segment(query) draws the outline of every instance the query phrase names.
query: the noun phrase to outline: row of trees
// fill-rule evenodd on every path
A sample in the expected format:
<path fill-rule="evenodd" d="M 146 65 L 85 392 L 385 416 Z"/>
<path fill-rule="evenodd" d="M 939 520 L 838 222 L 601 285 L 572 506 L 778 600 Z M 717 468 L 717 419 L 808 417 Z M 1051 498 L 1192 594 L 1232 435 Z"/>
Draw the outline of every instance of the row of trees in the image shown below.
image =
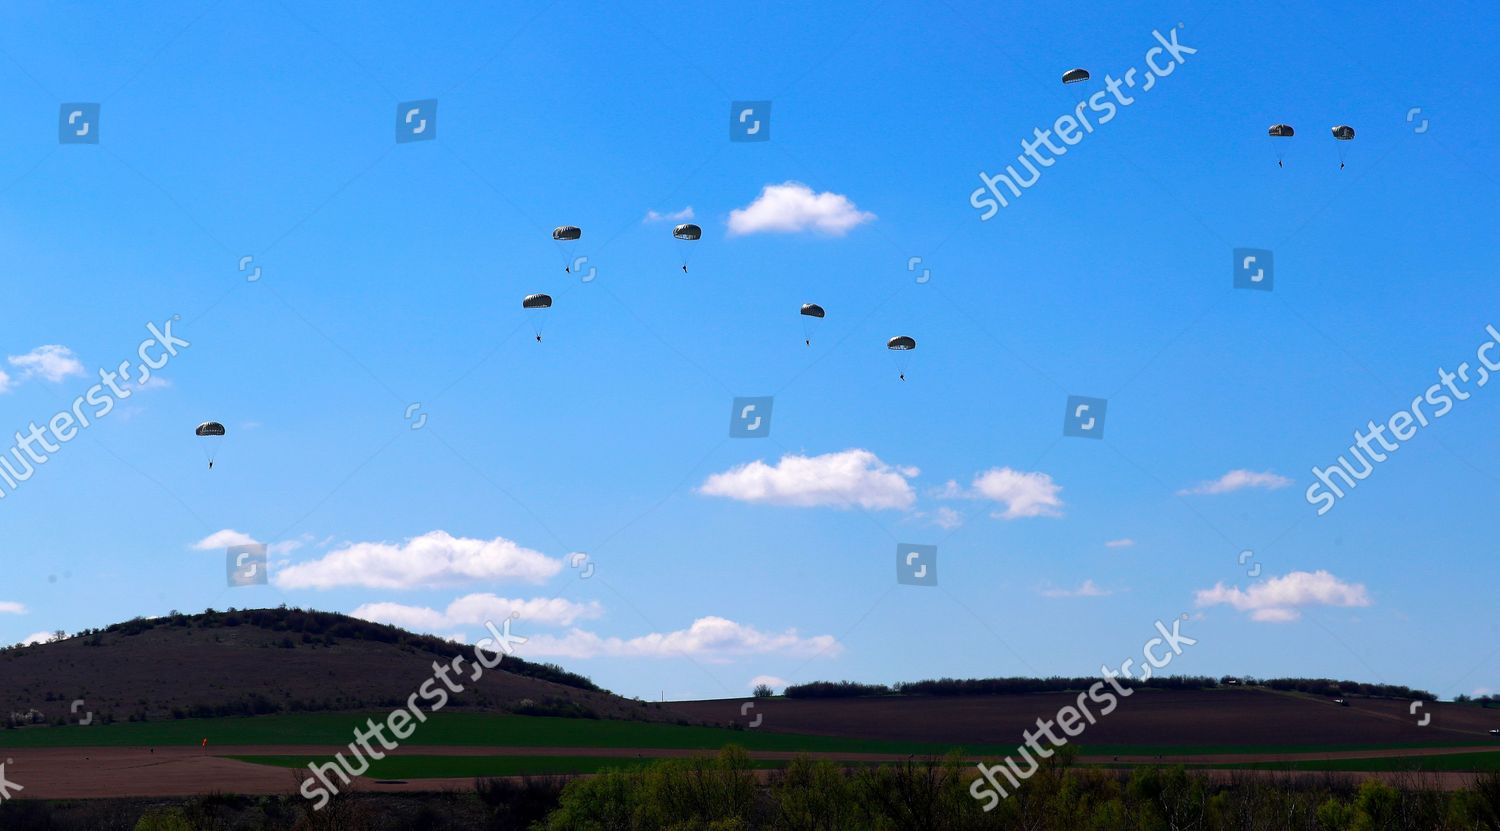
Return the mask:
<path fill-rule="evenodd" d="M 849 770 L 827 762 L 798 758 L 760 787 L 745 752 L 731 746 L 714 758 L 667 760 L 642 768 L 612 771 L 568 784 L 543 827 L 549 831 L 649 831 L 664 829 L 716 831 L 976 831 L 983 829 L 1041 831 L 1177 831 L 1375 831 L 1500 831 L 1500 774 L 1485 774 L 1468 790 L 1449 793 L 1412 783 L 1400 789 L 1369 779 L 1356 788 L 1335 783 L 1297 784 L 1247 776 L 1223 785 L 1180 769 L 1140 768 L 1125 776 L 1108 771 L 1074 769 L 1066 752 L 1053 758 L 1017 792 L 986 814 L 967 790 L 975 769 L 955 757 Z"/>
<path fill-rule="evenodd" d="M 1006 677 L 971 679 L 942 678 L 884 685 L 844 681 L 834 682 L 818 681 L 786 687 L 785 695 L 790 698 L 839 698 L 902 695 L 944 696 L 1018 694 L 1085 691 L 1099 681 L 1099 677 L 1052 677 Z M 1403 686 L 1327 679 L 1286 678 L 1260 679 L 1228 676 L 1218 679 L 1202 676 L 1157 676 L 1144 681 L 1123 678 L 1117 679 L 1124 686 L 1174 690 L 1216 689 L 1221 687 L 1254 686 L 1334 697 L 1355 695 L 1404 699 L 1437 700 L 1432 693 Z"/>

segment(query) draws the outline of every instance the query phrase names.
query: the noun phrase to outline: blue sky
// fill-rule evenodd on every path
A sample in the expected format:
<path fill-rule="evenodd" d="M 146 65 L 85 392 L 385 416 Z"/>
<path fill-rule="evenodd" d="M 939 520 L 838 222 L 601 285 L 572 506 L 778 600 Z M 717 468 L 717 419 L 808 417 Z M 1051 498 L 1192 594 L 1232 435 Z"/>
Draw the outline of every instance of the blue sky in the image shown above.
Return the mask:
<path fill-rule="evenodd" d="M 557 661 L 629 696 L 685 698 L 741 696 L 754 678 L 890 681 L 949 675 L 1090 674 L 1137 653 L 1156 622 L 1186 613 L 1194 645 L 1173 672 L 1354 677 L 1457 693 L 1498 688 L 1495 537 L 1485 520 L 1498 479 L 1495 390 L 1481 389 L 1420 432 L 1323 517 L 1303 497 L 1313 469 L 1348 453 L 1353 430 L 1396 413 L 1484 343 L 1499 319 L 1492 270 L 1496 96 L 1481 67 L 1496 28 L 1487 6 L 1295 9 L 1128 4 L 1014 9 L 958 2 L 928 8 L 835 4 L 728 10 L 526 7 L 421 11 L 395 4 L 152 4 L 128 11 L 89 4 L 9 4 L 0 14 L 0 268 L 6 287 L 0 436 L 46 422 L 169 318 L 189 348 L 0 499 L 0 642 L 176 610 L 283 604 L 362 614 L 474 640 L 484 616 L 520 610 L 527 657 Z M 980 175 L 1015 163 L 1021 142 L 1129 69 L 1178 24 L 1179 41 L 1199 51 L 1044 171 L 1040 181 L 986 222 L 968 202 Z M 253 539 L 273 545 L 271 586 L 227 589 L 222 544 Z M 733 397 L 776 395 L 769 439 L 727 438 Z M 897 543 L 938 544 L 938 587 L 897 585 Z M 1061 435 L 1068 395 L 1108 398 L 1103 441 Z M 1275 252 L 1274 292 L 1232 289 L 1235 247 Z M 771 100 L 770 141 L 730 142 L 730 101 Z M 437 99 L 436 141 L 394 142 L 398 102 Z M 99 144 L 58 144 L 59 106 L 100 102 Z M 578 224 L 593 281 L 566 273 L 549 231 Z M 703 230 L 686 275 L 667 219 L 688 208 Z M 229 429 L 211 472 L 191 428 L 211 418 Z M 536 291 L 556 298 L 539 345 L 519 300 Z M 884 342 L 901 333 L 918 339 L 902 383 Z M 798 305 L 829 310 L 806 347 Z M 1341 171 L 1330 125 L 1357 128 Z M 1280 169 L 1267 125 L 1294 124 Z M 1081 92 L 1057 79 L 1075 65 L 1095 75 Z"/>

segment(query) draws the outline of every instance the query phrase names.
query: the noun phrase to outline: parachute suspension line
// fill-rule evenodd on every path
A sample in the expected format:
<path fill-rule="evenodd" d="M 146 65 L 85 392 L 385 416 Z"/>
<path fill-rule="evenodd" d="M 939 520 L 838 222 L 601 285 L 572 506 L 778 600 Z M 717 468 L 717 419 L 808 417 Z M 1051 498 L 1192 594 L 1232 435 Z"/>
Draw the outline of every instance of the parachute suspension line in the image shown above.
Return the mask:
<path fill-rule="evenodd" d="M 804 333 L 804 341 L 806 346 L 810 347 L 811 336 L 818 321 L 826 317 L 826 312 L 820 305 L 813 303 L 806 303 L 801 306 L 800 311 Z"/>
<path fill-rule="evenodd" d="M 571 266 L 577 259 L 572 255 L 576 254 L 575 244 L 581 237 L 581 229 L 576 226 L 559 226 L 552 231 L 552 237 L 564 262 L 565 273 L 571 273 Z"/>
<path fill-rule="evenodd" d="M 676 225 L 673 229 L 673 237 L 679 241 L 677 245 L 681 256 L 681 268 L 684 274 L 688 273 L 689 256 L 692 243 L 701 239 L 702 231 L 700 226 L 689 223 Z"/>

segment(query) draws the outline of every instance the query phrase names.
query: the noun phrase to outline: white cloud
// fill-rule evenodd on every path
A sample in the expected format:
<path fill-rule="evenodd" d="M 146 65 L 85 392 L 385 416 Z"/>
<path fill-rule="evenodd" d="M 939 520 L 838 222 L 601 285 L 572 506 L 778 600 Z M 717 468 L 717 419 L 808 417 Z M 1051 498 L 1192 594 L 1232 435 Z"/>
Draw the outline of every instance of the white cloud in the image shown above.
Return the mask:
<path fill-rule="evenodd" d="M 848 197 L 830 192 L 815 193 L 809 186 L 795 181 L 788 181 L 778 185 L 766 185 L 757 199 L 744 208 L 731 211 L 728 226 L 729 235 L 745 235 L 757 233 L 794 233 L 812 231 L 827 235 L 842 236 L 853 228 L 876 218 L 873 213 L 860 211 Z"/>
<path fill-rule="evenodd" d="M 951 530 L 958 528 L 963 524 L 963 516 L 957 510 L 944 506 L 938 508 L 933 519 L 933 523 L 944 529 Z"/>
<path fill-rule="evenodd" d="M 1343 582 L 1327 571 L 1321 570 L 1314 572 L 1298 571 L 1252 584 L 1247 591 L 1217 583 L 1212 589 L 1199 590 L 1196 594 L 1196 606 L 1203 607 L 1226 604 L 1242 612 L 1249 612 L 1252 620 L 1260 622 L 1291 622 L 1301 617 L 1300 608 L 1306 606 L 1364 607 L 1372 605 L 1364 585 Z"/>
<path fill-rule="evenodd" d="M 319 559 L 286 567 L 274 577 L 275 584 L 284 589 L 312 588 L 323 589 L 346 586 L 391 589 L 449 586 L 477 581 L 513 580 L 541 584 L 561 570 L 562 562 L 501 537 L 490 540 L 455 537 L 443 531 L 432 531 L 399 544 L 384 542 L 347 543 Z"/>
<path fill-rule="evenodd" d="M 144 392 L 156 390 L 167 389 L 172 386 L 171 382 L 164 378 L 157 376 L 152 376 L 143 383 L 132 381 L 123 385 L 134 392 Z"/>
<path fill-rule="evenodd" d="M 22 371 L 24 378 L 40 377 L 51 382 L 58 382 L 70 376 L 82 376 L 86 374 L 83 366 L 71 350 L 64 346 L 53 344 L 40 346 L 23 355 L 8 356 L 8 363 Z"/>
<path fill-rule="evenodd" d="M 605 637 L 580 629 L 571 629 L 564 637 L 545 634 L 530 635 L 526 644 L 516 649 L 525 657 L 560 657 L 573 658 L 618 657 L 660 659 L 686 656 L 716 662 L 725 662 L 735 657 L 773 653 L 807 657 L 822 655 L 833 656 L 842 651 L 842 645 L 830 634 L 802 638 L 794 628 L 778 633 L 768 633 L 721 617 L 710 616 L 696 619 L 688 629 L 664 633 L 655 633 L 628 639 Z"/>
<path fill-rule="evenodd" d="M 682 222 L 694 218 L 694 211 L 691 205 L 682 210 L 671 213 L 661 213 L 654 210 L 649 210 L 643 220 L 644 223 L 651 223 L 668 221 L 673 222 Z"/>
<path fill-rule="evenodd" d="M 1105 546 L 1109 548 L 1121 548 L 1135 546 L 1135 540 L 1128 538 L 1121 538 L 1119 539 L 1110 540 L 1105 543 Z"/>
<path fill-rule="evenodd" d="M 8 601 L 0 601 L 0 614 L 14 614 L 19 615 L 26 614 L 28 610 L 24 604 L 18 602 Z"/>
<path fill-rule="evenodd" d="M 945 498 L 963 498 L 989 500 L 1004 505 L 1004 510 L 991 515 L 1006 520 L 1043 516 L 1061 517 L 1062 502 L 1059 496 L 1061 486 L 1056 484 L 1048 474 L 1040 472 L 1025 472 L 1002 466 L 975 475 L 969 490 L 962 489 L 956 482 L 950 481 L 941 495 Z"/>
<path fill-rule="evenodd" d="M 194 550 L 207 551 L 215 551 L 232 546 L 259 544 L 259 541 L 250 535 L 233 529 L 222 529 L 198 541 L 191 546 Z M 313 539 L 312 535 L 305 533 L 299 537 L 267 545 L 267 554 L 272 555 L 286 555 L 304 546 Z"/>
<path fill-rule="evenodd" d="M 14 385 L 10 376 L 3 371 L 0 371 L 0 395 L 11 391 Z"/>
<path fill-rule="evenodd" d="M 54 636 L 53 632 L 42 631 L 30 634 L 20 641 L 21 644 L 26 646 L 50 642 Z"/>
<path fill-rule="evenodd" d="M 597 618 L 603 615 L 603 607 L 595 601 L 578 603 L 562 598 L 509 599 L 490 593 L 476 593 L 457 598 L 443 612 L 427 607 L 387 602 L 368 603 L 360 606 L 349 614 L 354 617 L 394 625 L 414 631 L 432 632 L 464 625 L 482 626 L 487 622 L 502 622 L 513 614 L 518 614 L 520 622 L 530 625 L 570 626 L 579 620 Z"/>
<path fill-rule="evenodd" d="M 1201 482 L 1193 487 L 1179 490 L 1177 495 L 1212 495 L 1228 493 L 1249 488 L 1272 490 L 1283 488 L 1292 484 L 1293 480 L 1269 471 L 1257 472 L 1241 469 L 1232 470 L 1215 480 Z"/>
<path fill-rule="evenodd" d="M 774 467 L 759 460 L 708 477 L 700 488 L 700 493 L 748 502 L 800 507 L 830 506 L 844 508 L 857 506 L 869 509 L 907 509 L 914 503 L 915 494 L 908 480 L 920 474 L 917 468 L 892 466 L 882 461 L 871 451 L 856 448 L 812 457 L 790 454 L 784 455 Z"/>
<path fill-rule="evenodd" d="M 768 675 L 757 675 L 748 682 L 748 688 L 753 689 L 759 685 L 764 684 L 774 690 L 782 690 L 792 682 L 776 676 Z"/>
<path fill-rule="evenodd" d="M 201 551 L 223 549 L 231 546 L 256 544 L 257 540 L 245 533 L 232 529 L 224 529 L 213 533 L 193 544 L 191 548 Z"/>
<path fill-rule="evenodd" d="M 1076 589 L 1047 589 L 1040 592 L 1044 597 L 1054 598 L 1102 597 L 1112 595 L 1113 591 L 1100 588 L 1091 579 L 1087 579 Z"/>

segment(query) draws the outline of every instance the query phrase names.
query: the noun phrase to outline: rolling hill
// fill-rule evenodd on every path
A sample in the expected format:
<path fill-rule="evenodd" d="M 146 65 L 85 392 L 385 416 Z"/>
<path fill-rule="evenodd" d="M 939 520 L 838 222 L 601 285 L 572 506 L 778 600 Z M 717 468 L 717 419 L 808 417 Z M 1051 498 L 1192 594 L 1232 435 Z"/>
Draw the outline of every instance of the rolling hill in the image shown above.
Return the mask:
<path fill-rule="evenodd" d="M 280 608 L 185 614 L 136 619 L 46 643 L 0 650 L 0 718 L 37 711 L 48 724 L 79 721 L 91 713 L 100 722 L 399 707 L 433 674 L 433 664 L 461 655 L 472 661 L 472 647 L 332 613 Z M 676 721 L 680 717 L 658 706 L 621 698 L 562 668 L 506 656 L 502 665 L 452 697 L 449 708 L 526 714 Z"/>

